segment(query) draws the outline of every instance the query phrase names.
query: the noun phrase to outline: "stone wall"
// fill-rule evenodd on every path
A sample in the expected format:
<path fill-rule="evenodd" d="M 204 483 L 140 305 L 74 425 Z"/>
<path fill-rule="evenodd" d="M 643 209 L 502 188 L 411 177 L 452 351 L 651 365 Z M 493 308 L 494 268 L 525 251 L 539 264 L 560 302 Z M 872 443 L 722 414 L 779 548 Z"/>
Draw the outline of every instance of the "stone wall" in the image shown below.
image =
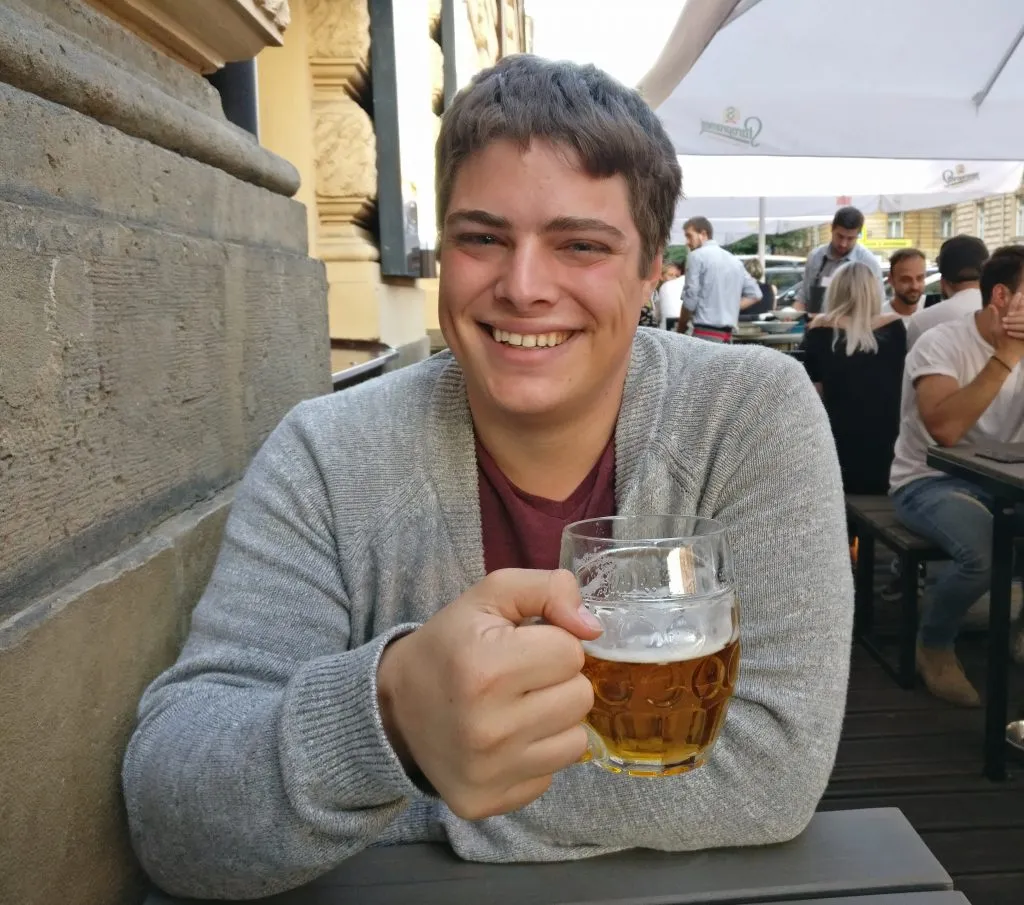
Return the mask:
<path fill-rule="evenodd" d="M 116 774 L 138 696 L 150 679 L 176 656 L 193 606 L 213 564 L 232 489 L 263 439 L 292 404 L 330 390 L 325 268 L 307 256 L 305 208 L 290 199 L 298 185 L 295 169 L 225 121 L 209 83 L 78 0 L 0 0 L 0 727 L 0 903 L 114 905 L 140 901 L 140 880 L 124 835 Z"/>

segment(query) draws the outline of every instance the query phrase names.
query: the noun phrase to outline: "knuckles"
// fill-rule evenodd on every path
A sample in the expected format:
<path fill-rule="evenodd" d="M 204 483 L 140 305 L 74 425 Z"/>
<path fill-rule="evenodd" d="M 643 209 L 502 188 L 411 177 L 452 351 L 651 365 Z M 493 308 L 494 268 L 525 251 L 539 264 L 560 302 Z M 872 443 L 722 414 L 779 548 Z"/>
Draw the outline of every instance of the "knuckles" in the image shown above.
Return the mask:
<path fill-rule="evenodd" d="M 487 696 L 499 686 L 502 676 L 496 665 L 493 657 L 488 657 L 486 651 L 478 646 L 474 646 L 457 653 L 450 663 L 454 694 L 462 701 L 471 702 Z"/>

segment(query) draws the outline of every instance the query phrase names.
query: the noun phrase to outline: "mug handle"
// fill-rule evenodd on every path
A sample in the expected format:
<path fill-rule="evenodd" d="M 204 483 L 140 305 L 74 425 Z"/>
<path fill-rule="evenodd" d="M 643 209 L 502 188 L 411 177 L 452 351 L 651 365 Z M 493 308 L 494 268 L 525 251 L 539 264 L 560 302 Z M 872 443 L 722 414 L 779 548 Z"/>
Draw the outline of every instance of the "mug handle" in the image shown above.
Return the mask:
<path fill-rule="evenodd" d="M 597 732 L 588 724 L 584 722 L 582 724 L 587 734 L 588 742 L 587 749 L 577 762 L 581 764 L 593 761 L 601 764 L 607 760 L 607 749 L 603 740 Z"/>

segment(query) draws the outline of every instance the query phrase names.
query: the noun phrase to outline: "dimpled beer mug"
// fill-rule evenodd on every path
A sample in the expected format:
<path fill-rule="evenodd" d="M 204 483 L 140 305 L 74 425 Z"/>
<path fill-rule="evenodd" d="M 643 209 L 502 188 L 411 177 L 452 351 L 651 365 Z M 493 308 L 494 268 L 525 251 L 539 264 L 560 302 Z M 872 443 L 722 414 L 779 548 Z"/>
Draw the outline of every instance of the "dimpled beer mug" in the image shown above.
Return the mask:
<path fill-rule="evenodd" d="M 639 776 L 672 776 L 698 768 L 706 762 L 724 721 L 739 669 L 739 611 L 734 584 L 731 552 L 725 526 L 711 518 L 654 515 L 593 519 L 569 525 L 562 535 L 561 566 L 575 573 L 586 608 L 597 617 L 605 630 L 597 640 L 584 642 L 585 662 L 583 671 L 594 687 L 594 705 L 586 720 L 590 758 L 609 771 Z"/>

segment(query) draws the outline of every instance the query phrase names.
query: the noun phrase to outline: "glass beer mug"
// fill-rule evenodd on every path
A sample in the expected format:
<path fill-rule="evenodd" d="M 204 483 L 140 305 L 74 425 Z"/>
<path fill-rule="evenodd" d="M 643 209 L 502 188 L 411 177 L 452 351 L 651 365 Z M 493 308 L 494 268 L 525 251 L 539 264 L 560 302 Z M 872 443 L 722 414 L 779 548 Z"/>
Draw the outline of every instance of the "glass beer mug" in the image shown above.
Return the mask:
<path fill-rule="evenodd" d="M 584 642 L 585 662 L 583 670 L 594 688 L 594 705 L 587 718 L 590 759 L 612 772 L 641 776 L 674 776 L 704 765 L 723 724 L 739 670 L 739 614 L 729 542 L 725 527 L 714 519 L 655 515 L 593 519 L 569 525 L 562 535 L 560 566 L 575 573 L 585 605 L 605 629 L 597 640 Z"/>

